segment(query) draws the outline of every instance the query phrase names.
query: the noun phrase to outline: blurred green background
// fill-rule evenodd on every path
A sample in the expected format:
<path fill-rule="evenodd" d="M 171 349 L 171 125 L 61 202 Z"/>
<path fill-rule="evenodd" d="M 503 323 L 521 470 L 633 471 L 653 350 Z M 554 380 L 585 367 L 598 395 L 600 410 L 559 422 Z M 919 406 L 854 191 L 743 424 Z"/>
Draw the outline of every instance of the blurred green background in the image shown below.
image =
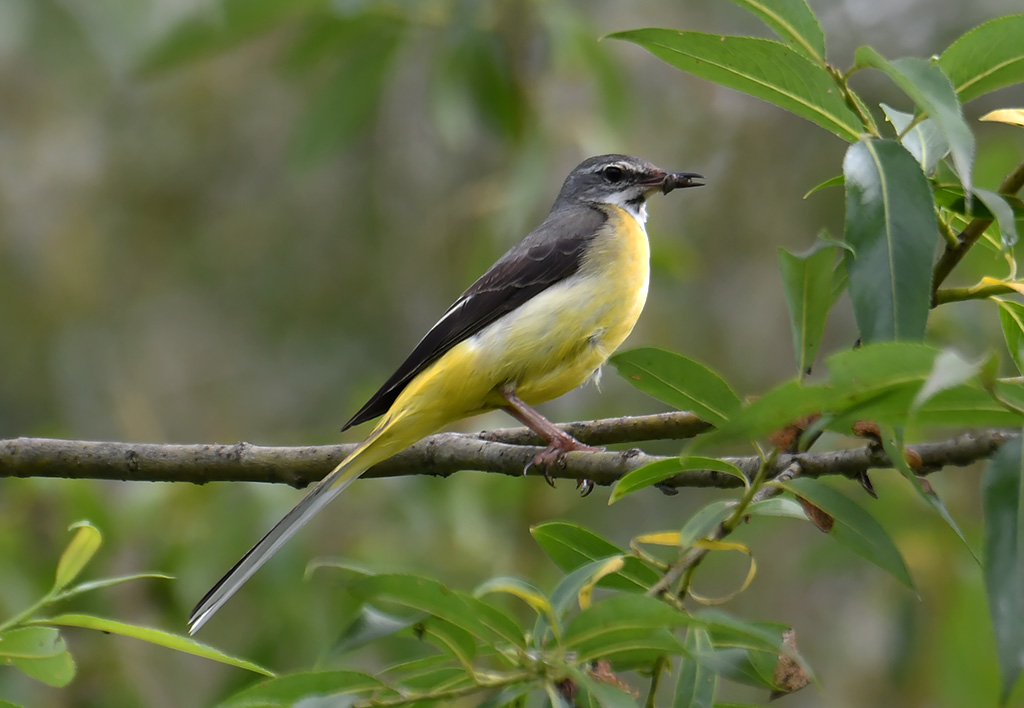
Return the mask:
<path fill-rule="evenodd" d="M 802 201 L 808 189 L 839 172 L 844 142 L 768 104 L 681 74 L 632 45 L 599 38 L 613 31 L 650 26 L 765 35 L 758 21 L 730 3 L 708 0 L 677 2 L 250 0 L 0 0 L 0 439 L 24 435 L 154 442 L 235 442 L 280 445 L 357 441 L 366 429 L 336 433 L 458 294 L 544 216 L 565 174 L 583 158 L 603 151 L 638 154 L 665 168 L 702 172 L 709 185 L 651 202 L 652 280 L 648 308 L 627 346 L 652 345 L 681 351 L 717 369 L 743 396 L 796 373 L 775 249 L 805 250 L 821 228 L 842 233 L 842 192 L 831 188 Z M 623 544 L 639 532 L 680 527 L 690 512 L 716 497 L 708 490 L 664 498 L 652 490 L 607 509 L 602 490 L 581 501 L 568 483 L 553 492 L 542 483 L 465 472 L 446 481 L 414 478 L 360 483 L 289 545 L 203 630 L 202 640 L 284 672 L 320 664 L 375 670 L 416 649 L 412 638 L 332 659 L 330 644 L 354 611 L 339 572 L 319 571 L 304 583 L 304 564 L 321 554 L 426 572 L 465 590 L 496 574 L 519 574 L 549 589 L 560 575 L 529 537 L 529 525 L 553 519 L 576 520 Z M 919 598 L 810 528 L 771 519 L 739 532 L 761 561 L 754 585 L 727 609 L 746 618 L 789 622 L 825 687 L 783 699 L 791 706 L 985 706 L 996 697 L 994 658 L 979 569 L 953 535 L 891 474 L 875 473 L 882 500 L 871 503 L 851 485 L 841 485 L 877 515 L 903 550 L 920 589 Z M 302 495 L 296 490 L 237 484 L 199 486 L 7 479 L 0 487 L 0 615 L 11 615 L 47 589 L 70 522 L 88 517 L 105 533 L 106 545 L 89 571 L 96 576 L 150 570 L 175 574 L 175 582 L 139 582 L 84 598 L 74 608 L 181 632 L 188 610 L 214 580 Z M 80 672 L 72 686 L 57 691 L 0 668 L 0 697 L 38 706 L 204 706 L 255 680 L 250 674 L 117 637 L 67 632 Z M 1021 9 L 1019 0 L 817 0 L 832 63 L 845 68 L 861 43 L 889 56 L 933 55 L 981 21 Z M 607 371 L 600 393 L 590 385 L 543 407 L 556 421 L 664 410 Z M 932 338 L 975 354 L 1001 345 L 994 306 L 972 303 L 943 308 L 932 321 Z M 980 123 L 977 185 L 991 189 L 1024 156 L 1024 131 Z M 980 537 L 977 470 L 950 470 L 932 480 L 975 544 Z M 747 568 L 728 557 L 708 564 L 704 594 L 735 588 Z M 856 339 L 847 301 L 833 313 L 823 351 L 845 348 Z M 968 105 L 969 121 L 996 107 L 1024 106 L 1017 86 Z M 896 88 L 865 76 L 866 95 L 908 109 Z M 497 414 L 461 423 L 465 431 L 512 424 Z M 725 698 L 759 701 L 759 693 L 736 687 Z"/>

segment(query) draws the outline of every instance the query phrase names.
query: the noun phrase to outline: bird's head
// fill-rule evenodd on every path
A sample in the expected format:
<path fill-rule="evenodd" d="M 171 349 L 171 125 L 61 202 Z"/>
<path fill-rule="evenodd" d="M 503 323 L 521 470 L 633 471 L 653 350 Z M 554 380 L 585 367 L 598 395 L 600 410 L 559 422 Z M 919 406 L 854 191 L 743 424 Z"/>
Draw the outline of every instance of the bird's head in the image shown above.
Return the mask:
<path fill-rule="evenodd" d="M 576 167 L 565 180 L 558 197 L 559 201 L 612 204 L 627 210 L 643 223 L 646 219 L 645 201 L 648 196 L 657 191 L 668 193 L 674 189 L 700 186 L 704 184 L 702 175 L 688 172 L 668 172 L 641 158 L 616 154 L 608 154 L 589 158 Z"/>

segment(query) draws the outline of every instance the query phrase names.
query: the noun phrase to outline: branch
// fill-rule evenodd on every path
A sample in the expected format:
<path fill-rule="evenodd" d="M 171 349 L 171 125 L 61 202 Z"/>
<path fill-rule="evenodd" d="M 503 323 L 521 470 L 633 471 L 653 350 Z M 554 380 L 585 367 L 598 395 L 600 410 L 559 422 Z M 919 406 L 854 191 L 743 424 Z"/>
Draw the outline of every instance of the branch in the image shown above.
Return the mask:
<path fill-rule="evenodd" d="M 317 481 L 356 446 L 261 447 L 242 442 L 231 445 L 204 444 L 174 445 L 76 441 L 35 438 L 18 438 L 0 442 L 0 477 L 37 477 L 203 483 L 215 481 L 284 483 L 298 488 Z M 367 479 L 421 474 L 446 477 L 461 470 L 476 470 L 519 477 L 540 447 L 492 440 L 531 440 L 525 428 L 469 434 L 443 433 L 428 437 L 366 472 Z M 855 478 L 870 469 L 891 467 L 885 452 L 871 445 L 853 449 L 793 455 L 781 453 L 768 473 L 771 478 L 797 461 L 804 476 L 840 475 Z M 1000 445 L 1015 435 L 1015 431 L 992 429 L 958 436 L 944 441 L 908 446 L 922 459 L 921 475 L 949 466 L 964 466 L 991 455 Z M 650 455 L 635 448 L 623 451 L 568 453 L 564 467 L 550 470 L 552 478 L 592 479 L 597 484 L 610 485 L 635 468 L 669 458 Z M 693 416 L 678 413 L 621 420 L 636 428 L 635 438 L 647 439 L 659 428 L 665 436 L 677 437 L 695 425 Z M 687 471 L 664 481 L 661 488 L 690 487 L 733 488 L 740 484 L 735 478 L 712 471 Z M 621 438 L 607 429 L 608 421 L 570 424 L 567 429 L 593 431 L 594 435 L 580 435 L 588 443 Z M 758 456 L 726 458 L 752 478 L 762 461 Z M 534 467 L 529 474 L 542 475 Z"/>
<path fill-rule="evenodd" d="M 933 303 L 937 304 L 936 295 L 940 286 L 950 273 L 966 254 L 981 237 L 985 231 L 994 221 L 990 218 L 975 218 L 966 226 L 960 234 L 955 245 L 948 244 L 933 270 L 933 283 L 932 287 Z M 1024 186 L 1024 161 L 1017 168 L 1004 179 L 998 189 L 999 193 L 1007 196 L 1015 194 Z"/>

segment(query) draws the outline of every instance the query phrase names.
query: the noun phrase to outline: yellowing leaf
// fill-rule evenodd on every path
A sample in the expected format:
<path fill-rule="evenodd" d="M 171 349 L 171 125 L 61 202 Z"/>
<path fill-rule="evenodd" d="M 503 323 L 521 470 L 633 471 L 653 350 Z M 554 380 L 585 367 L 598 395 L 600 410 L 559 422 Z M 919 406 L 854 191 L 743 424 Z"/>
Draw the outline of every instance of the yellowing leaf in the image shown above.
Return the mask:
<path fill-rule="evenodd" d="M 594 587 L 600 579 L 606 576 L 619 571 L 623 568 L 625 562 L 623 556 L 617 556 L 608 559 L 591 577 L 589 581 L 581 587 L 578 593 L 578 600 L 581 610 L 585 610 L 589 608 L 591 604 L 591 598 Z"/>
<path fill-rule="evenodd" d="M 92 557 L 101 545 L 101 534 L 89 521 L 81 521 L 72 525 L 69 530 L 77 530 L 76 534 L 64 551 L 58 564 L 55 579 L 54 590 L 60 590 L 73 581 Z"/>
<path fill-rule="evenodd" d="M 639 544 L 647 544 L 669 546 L 675 546 L 679 544 L 680 532 L 659 532 L 655 533 L 644 534 L 636 537 L 633 542 Z"/>
<path fill-rule="evenodd" d="M 1008 108 L 1006 109 L 999 109 L 991 111 L 979 119 L 980 121 L 999 122 L 1024 127 L 1024 109 L 1018 108 Z"/>
<path fill-rule="evenodd" d="M 740 552 L 749 557 L 750 563 L 747 575 L 740 587 L 733 592 L 725 596 L 716 598 L 707 598 L 695 593 L 690 589 L 689 594 L 695 601 L 708 606 L 720 605 L 729 602 L 747 589 L 756 575 L 757 566 L 749 548 L 743 544 L 737 542 L 721 541 L 716 541 L 708 539 L 703 539 L 694 543 L 695 547 L 713 551 L 724 551 L 731 550 Z"/>

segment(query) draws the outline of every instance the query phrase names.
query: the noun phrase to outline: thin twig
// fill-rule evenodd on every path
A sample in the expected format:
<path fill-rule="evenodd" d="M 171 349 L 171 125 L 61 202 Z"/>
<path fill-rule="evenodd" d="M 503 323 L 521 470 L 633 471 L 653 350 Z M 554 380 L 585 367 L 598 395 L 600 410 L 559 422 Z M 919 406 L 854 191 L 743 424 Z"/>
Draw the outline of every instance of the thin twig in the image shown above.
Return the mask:
<path fill-rule="evenodd" d="M 981 237 L 985 231 L 994 221 L 990 218 L 975 218 L 967 225 L 959 235 L 956 244 L 948 244 L 940 258 L 936 263 L 933 270 L 932 287 L 933 303 L 937 304 L 935 296 L 940 286 L 960 261 Z M 998 189 L 999 194 L 1010 196 L 1018 192 L 1024 185 L 1024 161 L 1003 180 Z"/>

